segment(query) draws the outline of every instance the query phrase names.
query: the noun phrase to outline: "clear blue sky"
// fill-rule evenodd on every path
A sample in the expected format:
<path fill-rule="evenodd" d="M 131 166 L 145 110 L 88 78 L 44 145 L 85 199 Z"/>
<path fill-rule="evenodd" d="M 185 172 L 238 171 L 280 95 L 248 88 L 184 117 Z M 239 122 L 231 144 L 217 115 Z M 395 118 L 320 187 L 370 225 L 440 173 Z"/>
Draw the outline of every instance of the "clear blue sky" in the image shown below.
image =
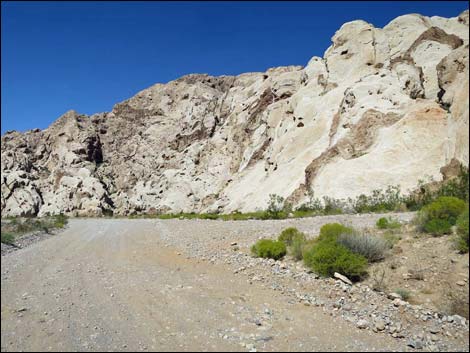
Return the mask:
<path fill-rule="evenodd" d="M 285 65 L 305 65 L 313 55 L 323 56 L 335 31 L 345 22 L 360 18 L 381 28 L 398 15 L 410 13 L 419 13 L 429 16 L 453 17 L 468 8 L 467 2 L 394 2 L 172 2 L 1 2 L 1 28 L 1 112 L 2 132 L 13 129 L 22 131 L 38 127 L 45 128 L 67 110 L 73 109 L 81 113 L 90 114 L 111 110 L 113 105 L 132 96 L 139 91 L 158 82 L 164 83 L 189 73 L 207 73 L 213 75 L 231 75 L 253 71 L 264 71 L 271 67 Z"/>

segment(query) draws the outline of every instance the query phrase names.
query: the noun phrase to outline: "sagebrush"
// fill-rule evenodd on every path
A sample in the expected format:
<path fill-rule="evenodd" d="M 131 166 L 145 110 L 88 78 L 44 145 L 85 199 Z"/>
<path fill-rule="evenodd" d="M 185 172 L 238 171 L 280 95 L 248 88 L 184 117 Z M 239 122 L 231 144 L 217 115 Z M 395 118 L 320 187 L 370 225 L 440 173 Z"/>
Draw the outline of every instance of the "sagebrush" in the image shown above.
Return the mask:
<path fill-rule="evenodd" d="M 389 248 L 389 244 L 383 239 L 376 236 L 371 235 L 367 234 L 361 234 L 357 232 L 351 233 L 345 233 L 341 234 L 338 238 L 338 243 L 342 245 L 347 248 L 354 253 L 359 254 L 367 258 L 369 262 L 376 262 L 384 258 Z"/>

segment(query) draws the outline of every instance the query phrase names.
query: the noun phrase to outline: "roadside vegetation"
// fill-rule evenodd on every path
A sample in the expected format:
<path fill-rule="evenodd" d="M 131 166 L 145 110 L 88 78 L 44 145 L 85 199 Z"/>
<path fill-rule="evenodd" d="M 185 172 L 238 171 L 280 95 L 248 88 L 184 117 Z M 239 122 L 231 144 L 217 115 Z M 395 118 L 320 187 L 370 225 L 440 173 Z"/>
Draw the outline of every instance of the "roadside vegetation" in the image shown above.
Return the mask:
<path fill-rule="evenodd" d="M 383 238 L 368 234 L 362 234 L 353 228 L 337 223 L 323 225 L 319 234 L 315 239 L 310 239 L 296 228 L 291 227 L 283 230 L 276 241 L 267 239 L 260 240 L 251 248 L 254 256 L 278 260 L 289 254 L 296 261 L 303 260 L 306 266 L 316 273 L 322 276 L 333 276 L 336 271 L 355 280 L 359 280 L 367 274 L 368 263 L 379 261 L 385 257 L 390 247 L 388 242 Z"/>
<path fill-rule="evenodd" d="M 456 224 L 457 226 L 456 237 L 454 241 L 456 247 L 459 252 L 464 253 L 469 252 L 469 244 L 470 240 L 469 235 L 469 204 L 467 203 L 465 210 L 461 214 L 457 220 Z"/>
<path fill-rule="evenodd" d="M 390 217 L 381 217 L 376 223 L 377 228 L 382 229 L 396 229 L 400 228 L 401 224 L 396 220 L 395 220 Z"/>
<path fill-rule="evenodd" d="M 380 231 L 380 235 L 373 231 L 359 231 L 351 227 L 337 223 L 325 224 L 320 230 L 318 236 L 313 239 L 308 239 L 306 235 L 292 227 L 283 230 L 276 241 L 264 239 L 253 246 L 252 251 L 256 256 L 270 258 L 278 260 L 287 254 L 291 255 L 295 261 L 303 260 L 304 264 L 314 272 L 321 276 L 332 277 L 337 272 L 355 281 L 363 279 L 368 275 L 368 266 L 373 263 L 380 262 L 386 258 L 397 243 L 401 240 L 400 231 L 402 225 L 396 220 L 390 217 L 382 217 L 376 222 L 376 226 Z M 429 203 L 422 206 L 415 219 L 416 231 L 434 236 L 440 236 L 454 233 L 453 242 L 460 253 L 468 252 L 469 244 L 469 225 L 468 202 L 455 196 L 445 196 L 438 190 L 435 197 L 426 197 Z M 381 198 L 378 194 L 374 195 L 373 202 L 367 203 L 362 198 L 359 209 L 376 210 L 390 209 L 393 202 L 388 201 L 399 199 L 393 188 L 388 190 L 389 197 Z M 465 197 L 468 193 L 460 182 L 452 181 L 452 188 L 446 186 L 441 189 L 450 194 L 449 190 L 454 190 L 453 194 Z M 272 197 L 277 207 L 271 207 L 270 212 L 279 216 L 281 199 Z M 283 244 L 282 251 L 277 251 Z M 336 209 L 337 204 L 331 209 Z"/>
<path fill-rule="evenodd" d="M 283 230 L 272 244 L 284 243 L 286 249 L 281 255 L 277 252 L 272 256 L 269 252 L 262 256 L 278 260 L 288 255 L 295 261 L 303 261 L 304 265 L 313 272 L 322 277 L 335 277 L 336 272 L 354 281 L 367 281 L 373 290 L 392 293 L 405 301 L 430 300 L 426 295 L 432 295 L 434 290 L 427 287 L 424 279 L 435 280 L 440 274 L 429 270 L 433 266 L 420 255 L 412 252 L 414 242 L 420 243 L 419 248 L 429 246 L 429 240 L 435 237 L 443 237 L 437 245 L 444 254 L 469 253 L 469 227 L 468 169 L 462 168 L 458 177 L 438 186 L 422 185 L 418 192 L 405 198 L 400 195 L 398 189 L 392 187 L 382 192 L 375 192 L 370 197 L 361 196 L 353 201 L 345 202 L 328 198 L 324 203 L 314 198 L 291 213 L 300 212 L 300 216 L 340 213 L 383 212 L 389 211 L 410 210 L 418 211 L 413 222 L 409 224 L 401 224 L 398 220 L 391 217 L 382 217 L 377 220 L 376 227 L 359 231 L 347 225 L 336 223 L 324 224 L 317 235 L 310 238 L 295 228 L 291 227 Z M 434 297 L 435 305 L 450 315 L 457 314 L 468 317 L 468 303 L 468 291 L 464 290 L 465 283 L 452 276 L 454 282 L 438 288 L 448 294 Z M 287 212 L 278 207 L 275 211 L 276 217 L 282 218 Z M 461 263 L 465 258 L 453 259 L 453 263 Z M 404 252 L 408 253 L 406 257 L 401 256 Z"/>
<path fill-rule="evenodd" d="M 2 220 L 1 225 L 1 243 L 10 245 L 14 245 L 16 238 L 28 233 L 41 232 L 49 233 L 55 229 L 62 229 L 68 224 L 68 217 L 62 214 L 53 216 L 41 218 L 23 217 L 10 217 Z"/>
<path fill-rule="evenodd" d="M 442 196 L 422 208 L 418 213 L 417 220 L 418 225 L 422 231 L 437 236 L 447 234 L 451 234 L 452 228 L 456 223 L 459 217 L 464 211 L 466 206 L 464 201 L 455 197 Z"/>
<path fill-rule="evenodd" d="M 4 232 L 2 232 L 1 235 L 1 243 L 8 244 L 8 245 L 12 245 L 14 242 L 14 235 L 10 233 Z"/>
<path fill-rule="evenodd" d="M 281 232 L 278 238 L 278 241 L 283 242 L 288 249 L 289 254 L 297 261 L 302 260 L 303 256 L 303 252 L 305 247 L 307 243 L 307 238 L 305 234 L 299 231 L 295 227 L 290 227 Z"/>
<path fill-rule="evenodd" d="M 279 241 L 275 241 L 268 239 L 262 239 L 252 246 L 251 250 L 253 255 L 257 257 L 266 258 L 270 258 L 276 260 L 283 258 L 286 254 L 287 251 L 284 243 Z"/>
<path fill-rule="evenodd" d="M 267 209 L 253 212 L 243 213 L 237 211 L 229 214 L 215 213 L 194 213 L 141 214 L 129 215 L 128 218 L 188 219 L 201 219 L 233 221 L 254 219 L 258 220 L 300 218 L 325 215 L 396 212 L 411 211 L 418 211 L 441 197 L 453 197 L 468 202 L 469 188 L 469 173 L 467 167 L 461 166 L 458 176 L 443 183 L 436 183 L 430 177 L 428 181 L 420 180 L 415 191 L 407 195 L 403 195 L 399 185 L 389 186 L 387 188 L 374 190 L 368 195 L 363 194 L 354 198 L 338 199 L 325 196 L 321 198 L 315 197 L 314 193 L 310 192 L 305 202 L 295 208 L 281 196 L 274 194 L 269 195 L 268 205 Z M 399 227 L 399 223 L 387 218 L 376 226 L 381 229 L 393 229 Z M 438 227 L 439 223 L 433 226 Z"/>

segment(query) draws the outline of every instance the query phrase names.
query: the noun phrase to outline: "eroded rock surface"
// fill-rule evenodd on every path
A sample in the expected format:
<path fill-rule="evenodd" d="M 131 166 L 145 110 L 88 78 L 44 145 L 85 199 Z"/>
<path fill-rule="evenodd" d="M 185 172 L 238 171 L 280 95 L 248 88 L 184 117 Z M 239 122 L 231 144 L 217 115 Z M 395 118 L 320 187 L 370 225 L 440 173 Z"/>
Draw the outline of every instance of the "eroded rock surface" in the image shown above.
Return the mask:
<path fill-rule="evenodd" d="M 454 18 L 426 17 L 414 14 L 398 17 L 381 29 L 363 21 L 346 22 L 335 34 L 323 58 L 313 57 L 305 67 L 295 66 L 273 68 L 261 73 L 214 77 L 202 74 L 188 75 L 166 84 L 157 84 L 116 105 L 111 112 L 85 116 L 70 110 L 44 131 L 36 129 L 24 133 L 8 132 L 1 138 L 1 215 L 40 215 L 60 213 L 83 215 L 99 215 L 104 213 L 167 212 L 249 211 L 266 208 L 270 193 L 278 194 L 297 204 L 304 202 L 310 190 L 319 198 L 326 195 L 337 198 L 353 197 L 376 189 L 399 184 L 404 192 L 415 187 L 419 179 L 429 175 L 438 181 L 442 179 L 441 168 L 457 161 L 468 166 L 469 70 L 468 10 Z"/>

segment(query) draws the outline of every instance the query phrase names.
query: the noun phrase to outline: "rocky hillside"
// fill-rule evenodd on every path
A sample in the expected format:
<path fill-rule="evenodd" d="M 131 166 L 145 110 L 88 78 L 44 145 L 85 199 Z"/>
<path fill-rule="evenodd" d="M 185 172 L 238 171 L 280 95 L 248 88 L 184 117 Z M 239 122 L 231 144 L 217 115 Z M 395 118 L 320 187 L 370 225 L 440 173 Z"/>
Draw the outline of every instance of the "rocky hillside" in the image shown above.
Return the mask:
<path fill-rule="evenodd" d="M 37 129 L 23 133 L 8 131 L 1 139 L 1 215 L 40 215 L 60 213 L 96 215 L 109 211 L 120 214 L 139 212 L 198 211 L 249 211 L 266 208 L 269 193 L 279 194 L 295 204 L 303 203 L 310 189 L 319 197 L 326 195 L 337 198 L 352 197 L 376 189 L 399 184 L 404 192 L 413 189 L 425 175 L 441 180 L 443 167 L 460 162 L 468 166 L 469 150 L 469 15 L 467 10 L 456 18 L 428 17 L 412 14 L 399 17 L 381 29 L 363 21 L 346 22 L 335 34 L 323 58 L 313 57 L 305 67 L 295 66 L 273 68 L 263 73 L 248 73 L 237 76 L 188 75 L 166 84 L 157 84 L 114 106 L 113 111 L 87 116 L 70 110 L 44 131 Z"/>

